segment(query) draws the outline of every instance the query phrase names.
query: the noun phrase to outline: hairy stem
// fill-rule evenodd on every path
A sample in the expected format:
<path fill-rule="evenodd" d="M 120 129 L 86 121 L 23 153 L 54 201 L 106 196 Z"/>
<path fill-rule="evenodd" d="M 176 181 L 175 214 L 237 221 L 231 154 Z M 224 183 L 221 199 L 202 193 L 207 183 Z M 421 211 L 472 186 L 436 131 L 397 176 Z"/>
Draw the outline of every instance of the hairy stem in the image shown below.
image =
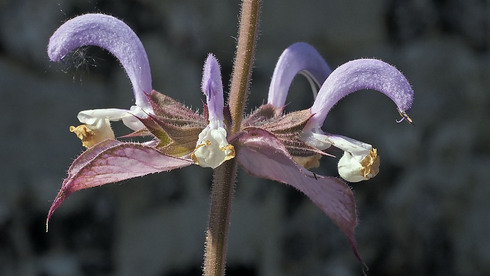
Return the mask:
<path fill-rule="evenodd" d="M 237 167 L 235 159 L 231 159 L 215 169 L 214 179 L 211 197 L 211 202 L 209 222 L 209 226 L 206 235 L 206 248 L 204 264 L 204 276 L 219 276 L 224 275 L 225 268 L 227 241 L 230 213 Z"/>
<path fill-rule="evenodd" d="M 236 55 L 234 62 L 230 91 L 229 104 L 233 122 L 231 134 L 237 133 L 240 129 L 242 119 L 249 87 L 253 63 L 259 23 L 260 0 L 243 0 L 242 3 L 241 17 Z"/>
<path fill-rule="evenodd" d="M 206 237 L 203 276 L 221 276 L 225 274 L 226 254 L 227 246 L 228 230 L 230 222 L 230 214 L 237 168 L 237 163 L 236 158 L 224 163 L 215 170 L 211 198 L 209 221 Z M 249 86 L 253 62 L 258 28 L 260 0 L 242 0 L 241 15 L 237 49 L 234 64 L 230 90 L 229 104 L 232 117 L 231 134 L 237 133 L 240 129 Z"/>

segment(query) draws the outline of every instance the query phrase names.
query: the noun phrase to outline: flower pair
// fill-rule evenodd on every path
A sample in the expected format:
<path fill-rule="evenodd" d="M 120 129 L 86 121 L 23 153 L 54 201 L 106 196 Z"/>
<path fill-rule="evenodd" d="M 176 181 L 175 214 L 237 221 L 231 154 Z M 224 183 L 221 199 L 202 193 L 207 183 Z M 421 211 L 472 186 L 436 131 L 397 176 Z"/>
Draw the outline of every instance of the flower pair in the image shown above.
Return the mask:
<path fill-rule="evenodd" d="M 358 90 L 373 89 L 384 93 L 394 101 L 401 115 L 409 120 L 406 112 L 410 109 L 413 99 L 413 91 L 404 76 L 393 67 L 379 60 L 365 59 L 351 61 L 332 71 L 314 48 L 305 43 L 296 43 L 285 50 L 279 59 L 272 78 L 267 103 L 259 107 L 243 120 L 240 131 L 231 135 L 227 132 L 233 123 L 228 107 L 224 105 L 222 80 L 218 62 L 212 54 L 207 57 L 203 71 L 202 90 L 207 99 L 203 114 L 197 113 L 174 100 L 152 89 L 149 62 L 142 44 L 134 32 L 123 22 L 111 16 L 100 14 L 86 14 L 67 21 L 51 37 L 48 48 L 49 56 L 52 61 L 59 61 L 67 54 L 79 47 L 91 45 L 102 47 L 117 57 L 128 74 L 135 96 L 135 105 L 128 110 L 115 108 L 81 111 L 77 117 L 83 125 L 70 128 L 88 149 L 73 162 L 59 192 L 48 213 L 47 222 L 56 208 L 71 194 L 76 191 L 153 173 L 172 170 L 194 164 L 214 168 L 235 157 L 244 170 L 255 176 L 274 180 L 291 185 L 304 193 L 345 233 L 355 254 L 359 258 L 353 233 L 357 222 L 354 198 L 351 190 L 340 178 L 316 175 L 307 169 L 319 166 L 320 157 L 329 154 L 324 151 L 332 146 L 345 151 L 338 164 L 340 176 L 351 182 L 366 180 L 377 175 L 379 164 L 378 152 L 370 145 L 342 136 L 325 133 L 320 129 L 330 109 L 343 97 Z M 314 103 L 310 109 L 284 114 L 283 110 L 289 87 L 294 77 L 300 73 L 307 77 L 315 93 L 319 89 Z M 109 122 L 120 120 L 134 132 L 126 136 L 145 136 L 150 138 L 144 143 L 123 142 L 116 140 Z"/>

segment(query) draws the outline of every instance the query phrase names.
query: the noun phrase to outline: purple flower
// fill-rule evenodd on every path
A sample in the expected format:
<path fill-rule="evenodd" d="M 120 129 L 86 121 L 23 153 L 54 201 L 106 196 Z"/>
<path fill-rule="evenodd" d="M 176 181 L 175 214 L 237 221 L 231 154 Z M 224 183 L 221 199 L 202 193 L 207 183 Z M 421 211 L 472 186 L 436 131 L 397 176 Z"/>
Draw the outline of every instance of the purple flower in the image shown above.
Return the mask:
<path fill-rule="evenodd" d="M 413 102 L 413 91 L 405 77 L 394 67 L 378 60 L 368 59 L 355 60 L 342 65 L 331 72 L 328 66 L 315 49 L 306 43 L 295 43 L 285 50 L 279 59 L 273 75 L 269 91 L 268 104 L 260 107 L 245 120 L 243 129 L 238 139 L 238 143 L 230 142 L 236 146 L 238 153 L 237 158 L 244 169 L 253 175 L 292 185 L 310 198 L 346 235 L 357 258 L 361 260 L 357 251 L 354 235 L 354 229 L 357 223 L 355 204 L 351 189 L 339 178 L 316 175 L 306 169 L 318 167 L 321 156 L 329 154 L 322 151 L 333 146 L 345 151 L 338 166 L 340 176 L 351 183 L 375 177 L 379 169 L 379 157 L 376 150 L 370 145 L 347 137 L 324 133 L 321 128 L 330 109 L 343 97 L 358 90 L 369 89 L 378 90 L 392 99 L 403 117 L 411 122 L 407 114 Z M 284 115 L 282 113 L 289 87 L 294 77 L 299 73 L 306 75 L 316 95 L 316 85 L 321 86 L 312 107 L 307 110 L 294 112 Z"/>
<path fill-rule="evenodd" d="M 86 14 L 67 21 L 51 37 L 48 47 L 48 53 L 51 61 L 58 61 L 71 51 L 83 46 L 98 46 L 107 50 L 119 59 L 132 84 L 136 102 L 129 110 L 112 108 L 80 111 L 78 118 L 82 125 L 70 128 L 82 141 L 83 146 L 89 148 L 75 160 L 68 170 L 68 176 L 63 182 L 62 187 L 49 210 L 47 222 L 57 207 L 71 194 L 76 191 L 149 174 L 180 168 L 196 163 L 202 166 L 215 168 L 223 162 L 234 157 L 234 148 L 226 140 L 226 132 L 223 121 L 223 92 L 219 67 L 216 59 L 211 54 L 206 61 L 203 79 L 203 91 L 207 97 L 209 120 L 170 98 L 152 90 L 149 63 L 142 43 L 133 31 L 123 22 L 111 16 L 100 14 Z M 144 143 L 125 143 L 116 140 L 109 121 L 122 120 L 124 124 L 135 132 L 127 136 L 151 136 L 151 140 Z"/>
<path fill-rule="evenodd" d="M 275 69 L 270 88 L 268 103 L 280 108 L 284 105 L 290 83 L 297 73 L 305 74 L 312 85 L 313 92 L 316 97 L 314 104 L 310 109 L 311 118 L 303 130 L 301 139 L 308 144 L 320 150 L 324 150 L 334 146 L 344 151 L 344 155 L 339 161 L 338 167 L 340 176 L 350 182 L 357 182 L 374 177 L 379 172 L 379 157 L 375 148 L 368 144 L 343 136 L 324 133 L 321 128 L 329 111 L 340 99 L 353 92 L 365 89 L 370 89 L 382 92 L 394 101 L 402 118 L 411 121 L 407 114 L 413 102 L 413 91 L 404 76 L 394 67 L 381 61 L 373 59 L 362 59 L 351 61 L 342 65 L 332 72 L 317 51 L 306 43 L 295 43 L 283 52 Z M 315 84 L 322 83 L 317 96 Z M 313 167 L 317 165 L 316 161 L 314 166 L 310 165 L 305 167 Z"/>
<path fill-rule="evenodd" d="M 105 109 L 82 111 L 78 117 L 83 125 L 72 129 L 82 140 L 88 149 L 73 162 L 59 192 L 48 213 L 47 222 L 56 208 L 71 194 L 76 191 L 149 174 L 180 168 L 193 164 L 214 168 L 235 157 L 243 169 L 252 175 L 291 185 L 305 194 L 343 231 L 350 243 L 356 257 L 360 260 L 354 236 L 354 229 L 357 223 L 355 203 L 352 191 L 346 183 L 337 177 L 321 176 L 307 170 L 318 166 L 322 156 L 333 156 L 323 151 L 333 146 L 345 151 L 338 164 L 340 176 L 351 182 L 365 180 L 375 176 L 378 171 L 379 161 L 377 150 L 370 145 L 342 136 L 325 133 L 320 129 L 330 109 L 343 97 L 357 90 L 372 89 L 382 92 L 393 100 L 403 118 L 409 119 L 407 113 L 412 104 L 413 92 L 405 77 L 393 67 L 379 60 L 365 59 L 351 61 L 332 71 L 314 48 L 305 43 L 295 43 L 283 52 L 275 68 L 269 91 L 268 103 L 259 107 L 243 120 L 240 131 L 232 135 L 227 134 L 232 122 L 228 107 L 224 105 L 222 80 L 218 62 L 213 55 L 209 55 L 204 66 L 202 88 L 207 100 L 203 115 L 196 113 L 169 97 L 152 90 L 149 64 L 142 44 L 130 28 L 121 21 L 110 16 L 99 14 L 89 14 L 69 20 L 58 29 L 50 40 L 48 52 L 52 61 L 58 61 L 70 51 L 85 45 L 95 45 L 106 49 L 119 59 L 132 82 L 136 103 L 130 110 L 118 109 Z M 283 109 L 291 82 L 297 73 L 306 75 L 317 98 L 311 108 L 284 114 Z M 134 132 L 128 136 L 149 136 L 149 141 L 142 143 L 122 142 L 115 140 L 109 121 L 122 120 Z"/>
<path fill-rule="evenodd" d="M 51 61 L 59 61 L 72 51 L 80 47 L 92 45 L 106 49 L 120 61 L 126 72 L 132 84 L 136 102 L 129 110 L 113 108 L 81 111 L 78 115 L 79 121 L 85 124 L 78 127 L 71 127 L 70 131 L 74 132 L 82 141 L 84 146 L 89 147 L 108 138 L 114 138 L 114 134 L 110 126 L 110 121 L 123 120 L 124 124 L 133 130 L 137 130 L 144 127 L 133 115 L 143 116 L 147 113 L 152 113 L 152 109 L 146 94 L 152 92 L 150 67 L 144 47 L 139 39 L 129 26 L 114 17 L 101 14 L 86 14 L 68 21 L 59 28 L 52 36 L 49 41 L 48 52 Z"/>
<path fill-rule="evenodd" d="M 210 167 L 214 169 L 220 165 L 225 161 L 235 157 L 234 147 L 227 142 L 227 133 L 225 128 L 223 112 L 224 106 L 222 81 L 219 64 L 214 56 L 209 55 L 205 63 L 203 75 L 202 89 L 207 98 L 208 116 L 209 125 L 199 134 L 199 136 L 196 148 L 191 156 L 192 160 L 197 164 L 204 167 Z"/>

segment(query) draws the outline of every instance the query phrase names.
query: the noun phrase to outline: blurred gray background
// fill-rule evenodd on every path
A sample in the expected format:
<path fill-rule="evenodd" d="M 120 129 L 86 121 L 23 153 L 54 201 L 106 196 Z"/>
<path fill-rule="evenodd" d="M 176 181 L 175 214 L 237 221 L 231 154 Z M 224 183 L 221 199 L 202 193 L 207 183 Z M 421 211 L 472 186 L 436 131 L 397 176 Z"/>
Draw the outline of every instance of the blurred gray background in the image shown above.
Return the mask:
<path fill-rule="evenodd" d="M 1 95 L 0 192 L 0 275 L 200 275 L 212 170 L 195 167 L 141 178 L 79 192 L 71 196 L 52 216 L 49 233 L 44 232 L 45 217 L 71 162 L 84 149 L 67 127 L 77 124 L 76 115 L 80 110 L 109 107 L 128 108 L 133 102 L 131 85 L 117 61 L 104 51 L 92 48 L 77 51 L 61 64 L 49 63 L 46 51 L 48 39 L 57 27 L 69 18 L 88 12 L 103 12 L 121 18 L 137 32 L 146 48 L 151 64 L 154 88 L 195 108 L 202 108 L 200 86 L 202 64 L 208 52 L 214 53 L 221 62 L 226 87 L 228 83 L 235 45 L 239 1 L 75 0 L 2 0 L 0 4 L 0 91 Z M 329 115 L 323 129 L 374 144 L 381 155 L 381 172 L 374 180 L 352 185 L 356 198 L 360 223 L 356 231 L 360 252 L 370 268 L 369 275 L 490 275 L 490 149 L 489 145 L 490 71 L 490 4 L 488 0 L 351 0 L 316 0 L 300 1 L 264 0 L 259 40 L 248 111 L 264 102 L 275 63 L 283 50 L 294 42 L 305 41 L 315 46 L 333 68 L 354 58 L 375 57 L 397 66 L 412 83 L 416 97 L 411 115 L 416 126 L 394 123 L 399 116 L 393 103 L 386 97 L 372 91 L 358 92 L 342 100 Z M 251 177 L 240 171 L 232 215 L 227 275 L 362 275 L 362 271 L 341 232 L 304 195 L 285 185 Z M 304 78 L 297 78 L 291 89 L 288 110 L 310 107 L 314 99 Z M 316 173 L 337 175 L 335 160 L 324 160 Z"/>

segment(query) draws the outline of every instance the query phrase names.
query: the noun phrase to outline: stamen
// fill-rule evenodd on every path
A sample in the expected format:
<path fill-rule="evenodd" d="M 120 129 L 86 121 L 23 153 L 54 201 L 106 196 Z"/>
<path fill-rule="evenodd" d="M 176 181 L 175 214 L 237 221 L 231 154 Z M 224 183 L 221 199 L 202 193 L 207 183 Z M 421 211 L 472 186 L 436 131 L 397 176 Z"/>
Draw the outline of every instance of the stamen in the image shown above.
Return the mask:
<path fill-rule="evenodd" d="M 220 150 L 226 152 L 228 152 L 225 158 L 225 162 L 227 160 L 233 159 L 235 157 L 235 153 L 234 146 L 229 144 L 230 145 L 228 145 L 224 147 L 220 147 Z"/>
<path fill-rule="evenodd" d="M 87 148 L 89 148 L 102 141 L 108 139 L 114 139 L 115 137 L 114 133 L 111 127 L 108 119 L 96 119 L 93 125 L 89 124 L 83 124 L 76 127 L 70 125 L 70 131 L 76 134 L 78 138 L 82 141 L 82 145 Z"/>
<path fill-rule="evenodd" d="M 112 133 L 103 132 L 99 130 L 95 129 L 93 130 L 86 125 L 84 124 L 83 124 L 76 127 L 72 126 L 70 126 L 69 131 L 75 133 L 76 136 L 82 141 L 82 145 L 86 148 L 90 148 L 96 144 L 106 139 L 110 138 L 114 138 L 114 135 L 111 129 L 110 132 Z"/>
<path fill-rule="evenodd" d="M 408 115 L 405 111 L 399 111 L 399 114 L 403 117 L 395 122 L 399 123 L 403 122 L 401 121 L 407 120 L 408 123 L 412 125 L 414 125 L 413 121 Z"/>
<path fill-rule="evenodd" d="M 90 129 L 85 125 L 80 125 L 76 127 L 70 125 L 69 131 L 73 133 L 82 141 L 82 145 L 87 148 L 91 147 L 93 144 L 93 138 L 94 134 L 92 130 Z"/>
<path fill-rule="evenodd" d="M 377 149 L 374 148 L 370 150 L 369 155 L 368 155 L 361 161 L 362 169 L 362 173 L 365 178 L 368 179 L 375 177 L 378 173 L 379 171 L 380 159 L 378 155 L 377 154 Z"/>

